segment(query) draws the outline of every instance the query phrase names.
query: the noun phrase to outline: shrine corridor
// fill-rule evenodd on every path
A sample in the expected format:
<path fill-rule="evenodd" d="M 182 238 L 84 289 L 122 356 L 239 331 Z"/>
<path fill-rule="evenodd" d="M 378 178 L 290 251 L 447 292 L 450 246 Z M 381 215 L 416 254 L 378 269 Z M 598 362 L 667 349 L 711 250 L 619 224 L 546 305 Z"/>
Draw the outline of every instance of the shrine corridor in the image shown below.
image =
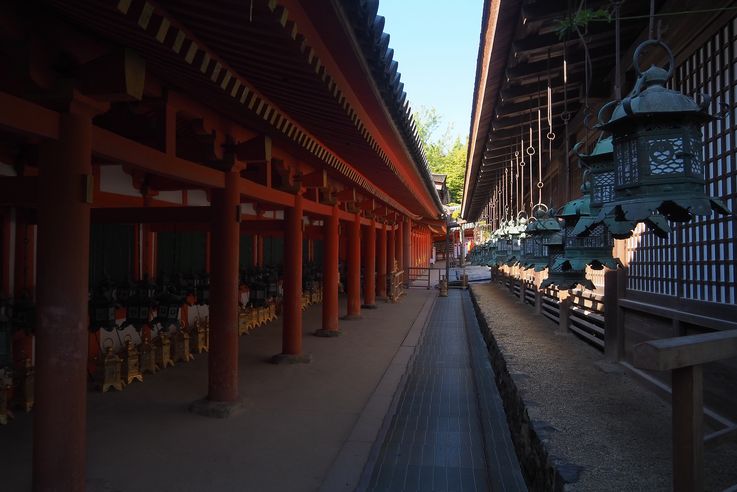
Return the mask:
<path fill-rule="evenodd" d="M 376 446 L 361 489 L 380 491 L 392 490 L 527 490 L 525 485 L 510 437 L 500 396 L 494 383 L 494 375 L 488 359 L 468 291 L 451 289 L 448 297 L 437 299 L 401 392 L 395 400 L 396 409 L 381 444 Z"/>

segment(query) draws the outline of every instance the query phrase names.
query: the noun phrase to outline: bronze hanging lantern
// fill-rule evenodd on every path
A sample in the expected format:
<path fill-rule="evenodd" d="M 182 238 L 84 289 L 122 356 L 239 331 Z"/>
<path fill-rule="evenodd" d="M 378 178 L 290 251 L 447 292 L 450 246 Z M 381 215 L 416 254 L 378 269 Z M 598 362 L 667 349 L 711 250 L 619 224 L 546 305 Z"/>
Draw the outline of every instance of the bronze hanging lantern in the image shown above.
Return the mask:
<path fill-rule="evenodd" d="M 493 262 L 495 266 L 500 266 L 507 263 L 511 254 L 512 246 L 512 239 L 508 236 L 507 231 L 508 226 L 506 221 L 502 221 L 498 230 L 498 235 L 496 253 Z"/>
<path fill-rule="evenodd" d="M 146 278 L 138 283 L 134 292 L 127 300 L 126 311 L 126 318 L 123 325 L 132 325 L 139 333 L 144 326 L 150 322 L 150 315 L 151 307 L 154 303 L 155 285 Z"/>
<path fill-rule="evenodd" d="M 715 118 L 706 113 L 711 99 L 703 94 L 699 102 L 665 86 L 673 74 L 675 61 L 672 53 L 666 44 L 659 40 L 648 40 L 639 45 L 632 57 L 638 78 L 632 92 L 616 106 L 608 122 L 600 122 L 599 127 L 612 134 L 615 169 L 615 183 L 613 199 L 603 205 L 597 219 L 604 222 L 615 238 L 628 238 L 639 222 L 645 222 L 656 235 L 664 237 L 671 231 L 668 221 L 688 222 L 696 215 L 708 215 L 712 210 L 724 214 L 730 213 L 721 201 L 705 193 L 702 125 Z M 654 66 L 642 72 L 638 64 L 643 48 L 656 45 L 662 47 L 669 56 L 668 70 Z"/>
<path fill-rule="evenodd" d="M 506 265 L 511 267 L 519 263 L 522 256 L 522 241 L 525 236 L 525 232 L 527 225 L 527 218 L 520 214 L 517 218 L 508 222 L 506 234 L 509 239 L 509 253 L 506 261 Z"/>
<path fill-rule="evenodd" d="M 573 200 L 565 204 L 558 212 L 556 216 L 561 228 L 561 236 L 550 237 L 548 247 L 548 277 L 541 283 L 541 289 L 553 284 L 564 290 L 573 289 L 577 284 L 589 289 L 596 288 L 591 281 L 587 279 L 585 270 L 586 264 L 578 255 L 572 255 L 572 251 L 568 250 L 567 246 L 575 236 L 572 231 L 582 215 L 590 215 L 589 202 L 588 197 Z"/>
<path fill-rule="evenodd" d="M 117 327 L 116 320 L 116 307 L 113 294 L 114 291 L 112 283 L 108 278 L 100 283 L 93 293 L 90 303 L 90 331 L 97 332 L 101 328 L 111 331 Z"/>
<path fill-rule="evenodd" d="M 561 228 L 558 220 L 554 217 L 555 212 L 542 203 L 534 207 L 533 215 L 526 228 L 524 240 L 522 242 L 522 258 L 520 262 L 523 268 L 534 268 L 534 272 L 539 272 L 548 267 L 548 245 L 562 243 Z"/>
<path fill-rule="evenodd" d="M 173 325 L 178 331 L 181 327 L 179 311 L 184 302 L 183 298 L 166 290 L 157 298 L 157 317 L 152 321 L 155 323 L 160 323 L 164 331 Z"/>

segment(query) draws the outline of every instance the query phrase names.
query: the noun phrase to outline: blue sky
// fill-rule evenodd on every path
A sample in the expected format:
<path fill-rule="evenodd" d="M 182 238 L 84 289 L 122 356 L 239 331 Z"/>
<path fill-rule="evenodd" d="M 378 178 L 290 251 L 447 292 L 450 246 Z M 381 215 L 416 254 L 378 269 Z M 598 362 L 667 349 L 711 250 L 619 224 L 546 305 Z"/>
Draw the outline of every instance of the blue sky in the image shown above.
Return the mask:
<path fill-rule="evenodd" d="M 378 13 L 386 18 L 385 31 L 390 34 L 390 47 L 395 50 L 394 59 L 398 61 L 402 80 L 413 110 L 423 106 L 436 108 L 443 118 L 445 124 L 453 124 L 453 133 L 464 139 L 468 136 L 475 75 L 476 61 L 480 35 L 483 0 L 380 0 Z"/>

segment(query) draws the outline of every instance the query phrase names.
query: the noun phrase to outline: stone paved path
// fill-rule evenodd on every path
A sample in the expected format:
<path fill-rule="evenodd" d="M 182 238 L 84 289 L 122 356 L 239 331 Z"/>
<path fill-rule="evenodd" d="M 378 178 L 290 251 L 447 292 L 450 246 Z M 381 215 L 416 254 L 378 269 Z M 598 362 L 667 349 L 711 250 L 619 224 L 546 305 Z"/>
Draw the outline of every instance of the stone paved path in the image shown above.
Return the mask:
<path fill-rule="evenodd" d="M 451 290 L 448 298 L 438 298 L 431 315 L 422 341 L 397 403 L 396 409 L 373 467 L 369 483 L 362 488 L 374 491 L 446 491 L 526 490 L 508 432 L 502 407 L 467 291 Z"/>

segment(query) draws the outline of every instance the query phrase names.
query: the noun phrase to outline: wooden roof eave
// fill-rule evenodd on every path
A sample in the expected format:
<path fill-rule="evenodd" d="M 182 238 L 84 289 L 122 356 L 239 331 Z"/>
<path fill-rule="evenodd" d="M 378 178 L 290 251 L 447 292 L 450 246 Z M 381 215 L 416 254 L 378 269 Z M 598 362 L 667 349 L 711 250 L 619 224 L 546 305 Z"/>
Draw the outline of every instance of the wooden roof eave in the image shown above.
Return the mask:
<path fill-rule="evenodd" d="M 380 89 L 376 84 L 366 60 L 363 56 L 341 5 L 337 2 L 331 2 L 333 7 L 328 16 L 325 11 L 324 5 L 300 2 L 293 0 L 278 0 L 287 7 L 300 29 L 311 43 L 326 69 L 334 79 L 365 125 L 394 163 L 398 164 L 397 170 L 404 178 L 408 185 L 408 192 L 420 194 L 428 216 L 437 216 L 443 211 L 435 190 L 423 183 L 425 179 L 422 173 L 416 166 L 402 132 L 397 126 L 382 98 Z M 311 9 L 322 10 L 322 15 L 317 18 Z M 339 37 L 343 42 L 333 41 Z M 327 29 L 326 23 L 332 24 Z M 328 46 L 336 50 L 331 51 Z M 408 107 L 405 101 L 404 108 Z"/>
<path fill-rule="evenodd" d="M 484 7 L 481 39 L 477 61 L 477 68 L 466 169 L 463 193 L 463 202 L 460 216 L 465 217 L 469 210 L 475 179 L 472 178 L 478 175 L 480 165 L 499 92 L 503 83 L 510 47 L 515 35 L 522 6 L 522 0 L 487 0 Z"/>

